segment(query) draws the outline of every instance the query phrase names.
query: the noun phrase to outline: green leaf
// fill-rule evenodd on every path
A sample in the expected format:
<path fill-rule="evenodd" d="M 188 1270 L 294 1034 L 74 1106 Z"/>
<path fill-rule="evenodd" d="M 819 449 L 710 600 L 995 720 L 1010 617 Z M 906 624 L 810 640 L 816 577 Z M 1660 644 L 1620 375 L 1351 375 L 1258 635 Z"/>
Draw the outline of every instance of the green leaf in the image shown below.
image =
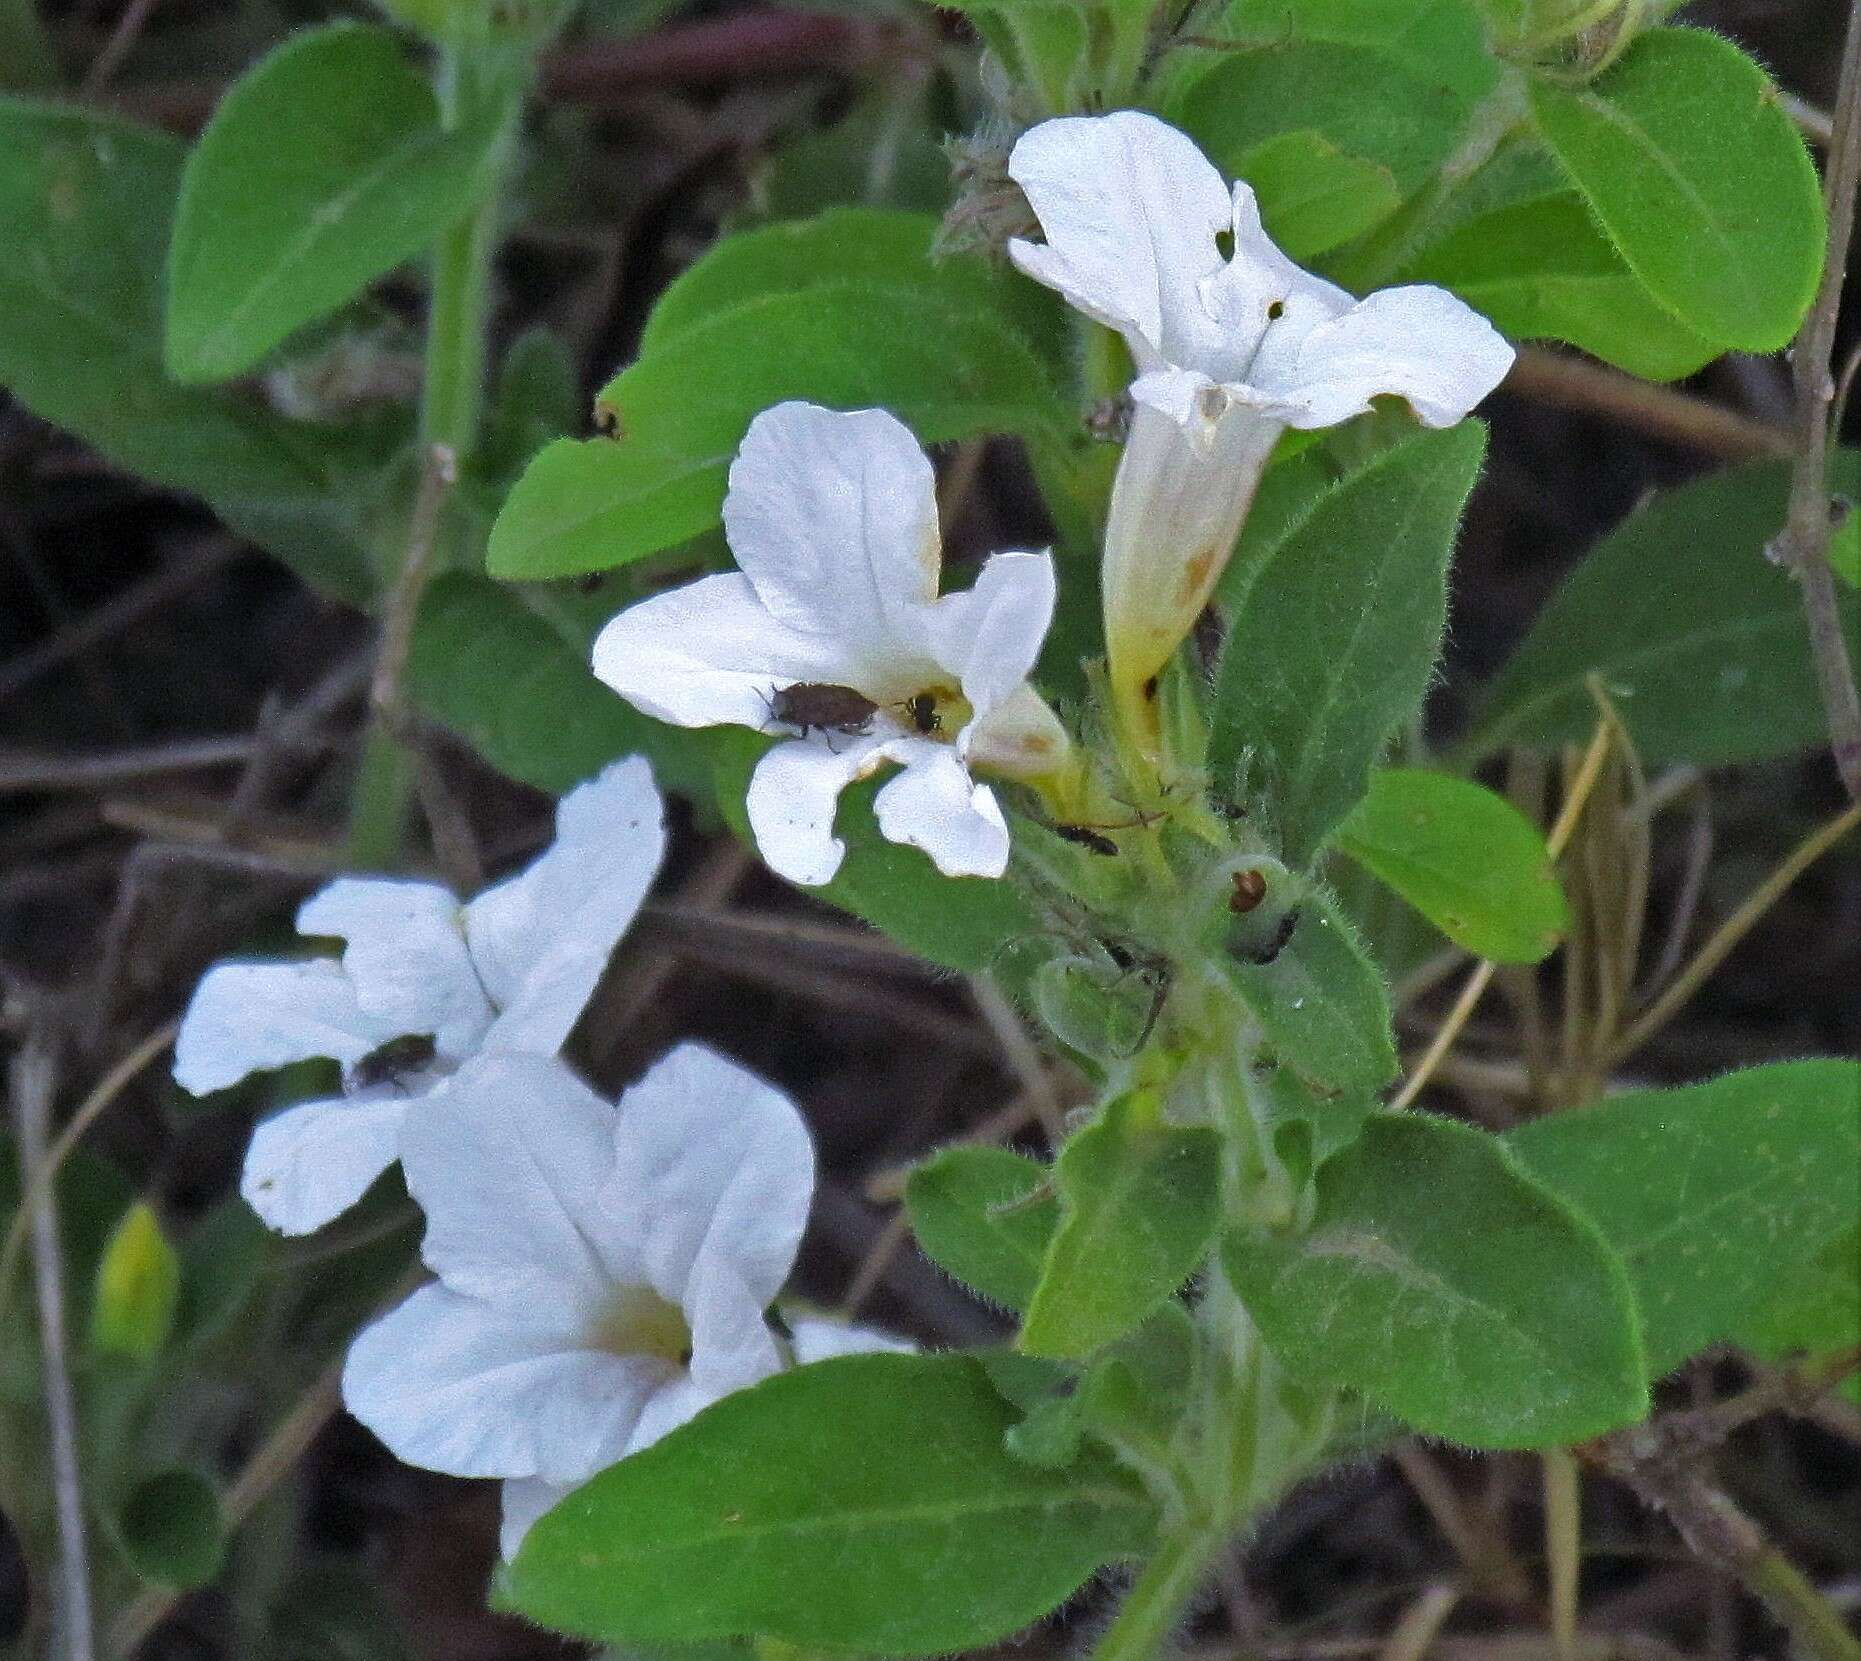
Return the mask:
<path fill-rule="evenodd" d="M 270 1258 L 273 1236 L 242 1197 L 233 1194 L 193 1224 L 182 1241 L 180 1252 L 181 1282 L 175 1325 L 177 1343 L 200 1347 L 215 1341 L 231 1324 L 247 1304 Z"/>
<path fill-rule="evenodd" d="M 1337 847 L 1379 876 L 1458 944 L 1480 956 L 1506 963 L 1534 963 L 1552 951 L 1568 924 L 1568 909 L 1539 829 L 1507 801 L 1472 781 L 1416 769 L 1382 769 L 1372 776 L 1369 792 L 1337 831 Z"/>
<path fill-rule="evenodd" d="M 1224 592 L 1232 622 L 1218 677 L 1209 759 L 1217 779 L 1232 778 L 1250 755 L 1252 780 L 1275 808 L 1287 863 L 1304 864 L 1367 790 L 1370 772 L 1390 734 L 1416 715 L 1432 674 L 1445 620 L 1447 571 L 1461 510 L 1479 470 L 1486 434 L 1471 420 L 1446 431 L 1426 432 L 1376 455 L 1318 499 L 1264 557 L 1250 562 Z"/>
<path fill-rule="evenodd" d="M 1402 273 L 1404 281 L 1437 284 L 1453 291 L 1515 340 L 1563 340 L 1642 378 L 1665 382 L 1687 376 L 1720 354 L 1720 346 L 1687 328 L 1652 297 L 1600 230 L 1576 193 L 1560 191 L 1479 214 L 1424 250 Z"/>
<path fill-rule="evenodd" d="M 1350 1387 L 1426 1432 L 1479 1448 L 1560 1447 L 1642 1418 L 1647 1408 L 1643 1355 L 1628 1277 L 1594 1226 L 1525 1174 L 1498 1139 L 1464 1124 L 1423 1115 L 1385 1115 L 1371 1119 L 1358 1142 L 1320 1168 L 1316 1212 L 1309 1232 L 1300 1238 L 1260 1238 L 1235 1231 L 1224 1245 L 1223 1264 L 1269 1344 L 1296 1373 Z"/>
<path fill-rule="evenodd" d="M 182 381 L 210 381 L 244 373 L 299 327 L 335 311 L 372 281 L 430 246 L 472 208 L 488 186 L 504 126 L 495 119 L 444 132 L 435 95 L 407 61 L 400 39 L 386 28 L 339 23 L 294 37 L 266 57 L 227 92 L 187 161 L 177 208 L 170 258 L 165 350 L 169 371 Z"/>
<path fill-rule="evenodd" d="M 146 1580 L 183 1592 L 209 1584 L 218 1574 L 225 1558 L 227 1532 L 217 1493 L 210 1483 L 193 1471 L 175 1468 L 142 1481 L 131 1493 L 116 1520 L 116 1533 L 125 1555 L 137 1573 Z"/>
<path fill-rule="evenodd" d="M 1289 132 L 1315 131 L 1344 155 L 1385 168 L 1402 196 L 1414 192 L 1453 151 L 1468 114 L 1468 103 L 1450 87 L 1413 71 L 1381 49 L 1331 42 L 1294 41 L 1267 49 L 1231 52 L 1194 82 L 1168 114 L 1196 139 L 1225 177 L 1243 176 L 1247 155 L 1265 141 Z"/>
<path fill-rule="evenodd" d="M 1828 551 L 1829 562 L 1836 575 L 1852 586 L 1861 588 L 1861 513 L 1856 512 L 1852 504 L 1833 534 Z"/>
<path fill-rule="evenodd" d="M 689 330 L 750 301 L 847 284 L 871 285 L 914 284 L 929 278 L 936 294 L 950 303 L 966 302 L 984 311 L 1012 308 L 1020 296 L 1004 276 L 973 253 L 933 260 L 939 220 L 930 213 L 842 205 L 808 218 L 766 226 L 724 237 L 670 283 L 655 302 L 640 338 L 639 357 L 653 356 Z"/>
<path fill-rule="evenodd" d="M 1025 326 L 1048 312 L 969 258 L 929 263 L 929 216 L 851 210 L 792 227 L 773 227 L 728 240 L 675 284 L 655 312 L 642 357 L 605 388 L 599 402 L 614 436 L 550 445 L 517 483 L 493 531 L 486 563 L 494 575 L 534 578 L 610 569 L 711 529 L 718 520 L 728 464 L 755 413 L 795 397 L 838 408 L 883 407 L 900 416 L 926 444 L 997 431 L 1056 436 L 1072 418 Z"/>
<path fill-rule="evenodd" d="M 946 1148 L 912 1171 L 906 1187 L 906 1204 L 914 1236 L 925 1254 L 953 1277 L 987 1298 L 1017 1312 L 1025 1309 L 1038 1281 L 1044 1255 L 1059 1218 L 1059 1205 L 1050 1188 L 1050 1169 L 1007 1149 L 975 1146 Z"/>
<path fill-rule="evenodd" d="M 1537 128 L 1637 276 L 1683 323 L 1716 342 L 1757 353 L 1787 346 L 1814 295 L 1827 232 L 1816 170 L 1770 79 L 1758 65 L 1724 38 L 1700 30 L 1664 28 L 1643 34 L 1613 68 L 1580 87 L 1543 77 L 1531 83 L 1530 101 Z"/>
<path fill-rule="evenodd" d="M 1657 1379 L 1709 1344 L 1729 1337 L 1786 1289 L 1793 1273 L 1861 1222 L 1861 1189 L 1852 1178 L 1861 1167 L 1861 1063 L 1829 1060 L 1759 1066 L 1691 1087 L 1633 1092 L 1524 1124 L 1504 1139 L 1531 1174 L 1593 1220 L 1625 1263 L 1642 1311 L 1650 1376 Z"/>
<path fill-rule="evenodd" d="M 180 1290 L 181 1270 L 177 1254 L 163 1233 L 154 1209 L 140 1200 L 129 1208 L 106 1246 L 96 1272 L 91 1311 L 90 1346 L 93 1353 L 148 1361 L 164 1346 L 173 1327 Z"/>
<path fill-rule="evenodd" d="M 1141 1090 L 1112 1099 L 1096 1121 L 1070 1138 L 1059 1153 L 1054 1173 L 1066 1215 L 1050 1243 L 1019 1340 L 1024 1351 L 1054 1358 L 1081 1358 L 1122 1337 L 1167 1300 L 1203 1264 L 1219 1222 L 1221 1142 L 1213 1128 L 1172 1126 L 1162 1121 L 1156 1097 Z"/>
<path fill-rule="evenodd" d="M 414 631 L 406 677 L 418 705 L 466 738 L 482 757 L 508 775 L 552 794 L 560 794 L 623 754 L 647 753 L 664 788 L 708 801 L 714 760 L 720 750 L 721 732 L 683 732 L 650 720 L 593 677 L 586 646 L 527 604 L 521 592 L 466 573 L 444 574 L 427 588 Z"/>
<path fill-rule="evenodd" d="M 1765 558 L 1764 548 L 1784 523 L 1788 482 L 1784 465 L 1756 462 L 1656 495 L 1595 548 L 1545 607 L 1525 640 L 1479 702 L 1462 754 L 1468 761 L 1511 744 L 1543 748 L 1586 740 L 1597 718 L 1585 677 L 1600 674 L 1647 764 L 1717 766 L 1787 755 L 1827 742 L 1800 596 L 1792 579 Z M 1836 458 L 1834 487 L 1850 493 L 1861 487 L 1861 457 L 1849 450 Z M 1840 601 L 1852 651 L 1861 652 L 1861 596 L 1846 593 Z"/>
<path fill-rule="evenodd" d="M 1200 38 L 1267 49 L 1283 49 L 1292 41 L 1338 44 L 1377 49 L 1414 75 L 1451 90 L 1459 100 L 1469 105 L 1485 95 L 1498 79 L 1498 69 L 1486 50 L 1484 26 L 1469 0 L 1234 0 L 1197 30 Z M 1203 69 L 1222 61 L 1223 54 L 1187 49 L 1175 56 L 1198 61 Z"/>
<path fill-rule="evenodd" d="M 77 434 L 115 464 L 156 484 L 203 497 L 228 524 L 287 561 L 311 584 L 347 600 L 364 603 L 373 593 L 374 479 L 398 433 L 382 424 L 340 430 L 285 419 L 245 392 L 182 388 L 167 379 L 160 357 L 163 263 L 184 150 L 176 141 L 106 116 L 0 98 L 0 316 L 0 383 L 36 415 Z"/>
<path fill-rule="evenodd" d="M 1861 1346 L 1861 1225 L 1833 1238 L 1816 1257 L 1784 1276 L 1771 1295 L 1750 1310 L 1731 1335 L 1734 1342 L 1766 1362 L 1779 1363 L 1801 1356 L 1817 1358 Z M 1850 1400 L 1861 1405 L 1861 1380 L 1851 1375 L 1841 1389 Z"/>
<path fill-rule="evenodd" d="M 1279 1060 L 1312 1087 L 1345 1092 L 1375 1090 L 1395 1076 L 1397 1066 L 1387 987 L 1339 907 L 1322 890 L 1312 889 L 1298 903 L 1290 935 L 1265 942 L 1266 962 L 1231 956 L 1223 960 L 1229 977 L 1254 1012 Z"/>
<path fill-rule="evenodd" d="M 1240 160 L 1237 174 L 1254 188 L 1267 233 L 1289 258 L 1304 262 L 1361 234 L 1396 210 L 1402 196 L 1388 167 L 1343 152 L 1316 129 L 1283 132 L 1254 146 Z"/>
<path fill-rule="evenodd" d="M 1030 1623 L 1067 1596 L 1105 1560 L 1143 1548 L 1151 1525 L 1150 1504 L 1105 1460 L 1089 1459 L 1065 1471 L 1043 1470 L 1008 1455 L 1002 1439 L 1017 1417 L 972 1357 L 891 1355 L 848 1356 L 797 1369 L 725 1398 L 656 1444 L 604 1472 L 536 1524 L 506 1575 L 507 1598 L 520 1612 L 552 1628 L 610 1642 L 651 1643 L 755 1635 L 801 1645 L 899 1655 L 923 1655 L 989 1644 Z"/>

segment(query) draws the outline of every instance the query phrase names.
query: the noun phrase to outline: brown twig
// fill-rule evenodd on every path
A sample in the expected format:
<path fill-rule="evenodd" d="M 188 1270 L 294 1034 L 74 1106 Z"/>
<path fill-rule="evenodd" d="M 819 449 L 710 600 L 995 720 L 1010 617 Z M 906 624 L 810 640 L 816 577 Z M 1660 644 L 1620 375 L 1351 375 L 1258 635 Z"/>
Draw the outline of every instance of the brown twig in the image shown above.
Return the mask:
<path fill-rule="evenodd" d="M 1598 414 L 1652 435 L 1728 461 L 1787 457 L 1793 453 L 1792 435 L 1783 428 L 1751 418 L 1694 395 L 1640 380 L 1575 354 L 1528 346 L 1521 348 L 1504 388 L 1534 402 Z"/>
<path fill-rule="evenodd" d="M 1796 398 L 1795 458 L 1786 524 L 1768 553 L 1798 578 L 1819 686 L 1827 715 L 1832 755 L 1849 797 L 1861 803 L 1861 693 L 1857 690 L 1828 558 L 1833 522 L 1828 473 L 1831 406 L 1835 398 L 1832 358 L 1854 222 L 1856 192 L 1861 183 L 1861 0 L 1850 7 L 1825 172 L 1829 233 L 1826 258 L 1817 295 L 1795 343 L 1792 361 Z"/>
<path fill-rule="evenodd" d="M 1861 825 L 1861 802 L 1857 802 L 1812 832 L 1734 911 L 1669 983 L 1659 997 L 1623 1031 L 1604 1060 L 1607 1069 L 1618 1066 L 1658 1032 L 1809 865 Z"/>
<path fill-rule="evenodd" d="M 0 665 L 0 704 L 5 702 L 38 677 L 181 594 L 239 553 L 242 546 L 222 537 L 177 560 L 57 631 L 51 638 Z"/>
<path fill-rule="evenodd" d="M 0 749 L 0 794 L 65 790 L 85 790 L 163 774 L 224 766 L 249 761 L 257 748 L 255 739 L 243 735 L 182 740 L 171 743 L 75 755 L 38 754 Z"/>
<path fill-rule="evenodd" d="M 610 104 L 642 89 L 785 77 L 812 72 L 857 73 L 925 51 L 920 32 L 889 22 L 828 13 L 770 8 L 675 24 L 632 39 L 580 42 L 545 55 L 539 77 L 540 94 L 551 102 L 597 107 Z M 127 113 L 185 134 L 203 127 L 224 89 L 217 81 L 188 81 L 128 89 L 112 100 Z"/>
<path fill-rule="evenodd" d="M 1694 1555 L 1709 1566 L 1735 1577 L 1767 1607 L 1805 1649 L 1823 1661 L 1861 1661 L 1861 1646 L 1834 1607 L 1770 1541 L 1749 1517 L 1686 1459 L 1668 1452 L 1656 1422 L 1612 1434 L 1575 1450 L 1579 1458 L 1623 1482 L 1648 1506 L 1666 1516 Z"/>

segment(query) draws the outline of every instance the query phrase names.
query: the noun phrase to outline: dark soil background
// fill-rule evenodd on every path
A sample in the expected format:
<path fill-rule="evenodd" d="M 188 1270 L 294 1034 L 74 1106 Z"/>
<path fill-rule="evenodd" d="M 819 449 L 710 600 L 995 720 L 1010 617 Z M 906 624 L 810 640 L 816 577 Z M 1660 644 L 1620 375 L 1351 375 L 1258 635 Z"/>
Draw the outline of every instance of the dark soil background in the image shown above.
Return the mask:
<path fill-rule="evenodd" d="M 49 1000 L 64 1039 L 65 1105 L 182 1004 L 214 957 L 288 932 L 290 911 L 338 852 L 372 628 L 232 537 L 200 507 L 125 478 L 0 396 L 0 967 L 15 995 Z M 823 1186 L 801 1268 L 801 1289 L 935 1343 L 975 1342 L 1001 1328 L 899 1239 L 885 1178 L 921 1151 L 1040 1091 L 1066 1092 L 976 988 L 926 972 L 682 821 L 654 911 L 629 941 L 578 1040 L 604 1082 L 618 1085 L 675 1036 L 702 1036 L 783 1083 L 805 1106 L 821 1150 Z M 588 53 L 541 126 L 582 143 L 575 170 L 537 184 L 537 218 L 511 245 L 501 273 L 500 333 L 543 319 L 569 333 L 590 391 L 627 357 L 653 296 L 770 177 L 770 155 L 855 106 L 861 90 L 910 70 L 910 31 L 868 14 L 791 28 L 729 5 L 673 12 L 641 43 Z M 1400 1616 L 1434 1585 L 1462 1594 L 1433 1653 L 1460 1658 L 1545 1658 L 1539 1465 L 1525 1455 L 1475 1460 L 1421 1446 L 1351 1466 L 1295 1493 L 1236 1560 L 1187 1643 L 1209 1653 L 1326 1659 L 1386 1654 Z M 1524 388 L 1492 400 L 1493 451 L 1462 541 L 1440 725 L 1450 730 L 1470 686 L 1494 670 L 1571 564 L 1647 492 L 1727 462 L 1616 417 L 1548 402 Z M 401 1634 L 394 1645 L 311 1652 L 500 1661 L 574 1653 L 482 1608 L 495 1537 L 494 1490 L 402 1469 L 358 1425 L 334 1418 L 272 1504 L 271 1531 L 308 1563 L 362 1564 Z M 1639 1079 L 1691 1079 L 1759 1059 L 1861 1051 L 1861 850 L 1852 841 L 1812 868 L 1634 1068 Z M 1754 1603 L 1702 1566 L 1623 1488 L 1585 1480 L 1584 1656 L 1784 1656 L 1786 1639 Z M 1861 1610 L 1861 1412 L 1834 1401 L 1803 1417 L 1770 1416 L 1738 1434 L 1716 1458 L 1721 1481 L 1842 1607 Z M 233 1186 L 248 1119 L 180 1113 L 157 1065 L 121 1098 L 92 1136 L 182 1231 Z M 1815 758 L 1710 779 L 1711 851 L 1694 940 L 1840 798 L 1832 767 Z M 184 127 L 200 118 L 217 80 L 255 53 L 231 39 L 217 65 L 163 42 L 198 39 L 218 0 L 164 0 L 115 81 L 125 103 Z M 1829 105 L 1843 8 L 1838 0 L 1720 0 L 1687 13 L 1739 38 L 1811 105 Z M 490 870 L 504 870 L 547 837 L 549 804 L 447 743 L 441 761 Z M 971 553 L 1038 535 L 1012 454 L 990 445 L 951 544 Z M 183 1601 L 141 1653 L 176 1661 L 248 1654 L 237 1600 L 210 1590 Z M 1726 359 L 1687 390 L 1760 421 L 1788 418 L 1788 369 L 1781 361 Z M 1666 818 L 1655 852 L 1655 919 L 1673 916 L 1698 836 Z M 1096 1630 L 1102 1596 L 1092 1593 L 1020 1649 L 1055 1653 Z M 117 0 L 83 0 L 60 39 L 97 51 L 120 22 Z M 1706 1400 L 1751 1378 L 1728 1356 L 1668 1386 L 1673 1401 Z M 229 1472 L 251 1450 L 250 1428 L 225 1449 Z M 1446 1087 L 1433 1105 L 1477 1112 Z"/>

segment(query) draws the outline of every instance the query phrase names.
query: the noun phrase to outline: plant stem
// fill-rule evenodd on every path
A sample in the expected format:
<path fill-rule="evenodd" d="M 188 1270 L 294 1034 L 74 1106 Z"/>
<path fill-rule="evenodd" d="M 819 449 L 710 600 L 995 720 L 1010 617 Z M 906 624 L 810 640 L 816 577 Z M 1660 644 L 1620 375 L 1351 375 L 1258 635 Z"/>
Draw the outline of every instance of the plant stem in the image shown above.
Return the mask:
<path fill-rule="evenodd" d="M 1824 179 L 1830 241 L 1816 298 L 1794 346 L 1793 367 L 1796 396 L 1797 451 L 1786 526 L 1773 545 L 1773 554 L 1799 581 L 1817 677 L 1827 715 L 1832 755 L 1849 796 L 1861 803 L 1861 708 L 1827 555 L 1833 527 L 1828 482 L 1830 409 L 1835 393 L 1831 365 L 1861 173 L 1861 0 L 1856 0 L 1850 10 Z"/>
<path fill-rule="evenodd" d="M 380 665 L 373 685 L 375 710 L 351 802 L 346 861 L 357 868 L 381 868 L 395 864 L 414 783 L 415 760 L 395 730 L 399 679 L 420 598 L 433 568 L 446 487 L 477 444 L 484 396 L 493 261 L 496 253 L 505 178 L 514 152 L 516 122 L 528 76 L 511 80 L 509 62 L 496 55 L 455 46 L 442 51 L 438 85 L 443 123 L 449 130 L 482 113 L 490 99 L 506 105 L 486 190 L 479 204 L 441 237 L 433 253 L 420 426 L 425 465 L 396 571 L 384 587 L 389 598 Z"/>
<path fill-rule="evenodd" d="M 347 833 L 342 856 L 345 869 L 378 870 L 391 868 L 397 861 L 412 793 L 413 774 L 410 754 L 381 720 L 370 721 L 351 795 Z"/>
<path fill-rule="evenodd" d="M 95 1654 L 77 1412 L 70 1371 L 66 1325 L 66 1298 L 56 1196 L 53 1185 L 40 1174 L 46 1169 L 54 1079 L 52 1056 L 40 1037 L 30 1037 L 12 1064 L 10 1083 L 18 1138 L 25 1204 L 31 1204 L 31 1229 L 40 1333 L 40 1346 L 59 1548 L 59 1582 L 55 1609 L 60 1661 L 91 1661 Z"/>
<path fill-rule="evenodd" d="M 1159 1550 L 1145 1566 L 1126 1597 L 1113 1624 L 1092 1652 L 1091 1661 L 1152 1661 L 1183 1617 L 1226 1536 L 1206 1523 L 1189 1522 L 1165 1538 Z"/>

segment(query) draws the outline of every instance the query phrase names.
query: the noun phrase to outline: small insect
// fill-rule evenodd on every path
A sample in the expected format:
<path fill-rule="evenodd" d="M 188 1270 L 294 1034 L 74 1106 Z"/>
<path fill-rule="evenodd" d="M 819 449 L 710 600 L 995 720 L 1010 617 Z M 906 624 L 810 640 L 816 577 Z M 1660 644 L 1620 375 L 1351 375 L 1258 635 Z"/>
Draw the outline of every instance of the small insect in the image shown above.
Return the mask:
<path fill-rule="evenodd" d="M 1273 963 L 1293 937 L 1300 919 L 1299 909 L 1295 907 L 1286 912 L 1280 920 L 1271 939 L 1261 946 L 1234 949 L 1234 955 L 1244 962 L 1261 966 Z"/>
<path fill-rule="evenodd" d="M 928 735 L 941 731 L 942 721 L 934 694 L 922 690 L 903 701 L 903 707 L 913 727 L 920 735 Z"/>
<path fill-rule="evenodd" d="M 601 437 L 617 440 L 625 437 L 624 425 L 618 410 L 610 404 L 598 403 L 594 408 L 593 423 L 596 431 Z"/>
<path fill-rule="evenodd" d="M 1231 872 L 1233 891 L 1228 902 L 1229 910 L 1236 915 L 1243 915 L 1252 911 L 1260 905 L 1266 896 L 1267 886 L 1264 874 L 1256 869 Z"/>
<path fill-rule="evenodd" d="M 436 1054 L 435 1039 L 430 1035 L 409 1035 L 390 1040 L 362 1057 L 350 1068 L 347 1083 L 357 1089 L 390 1083 L 405 1094 L 405 1077 L 431 1062 Z"/>
<path fill-rule="evenodd" d="M 1057 823 L 1052 826 L 1055 833 L 1068 842 L 1084 847 L 1096 854 L 1103 856 L 1116 856 L 1119 851 L 1116 843 L 1093 827 L 1080 824 Z"/>
<path fill-rule="evenodd" d="M 880 705 L 854 688 L 840 684 L 803 682 L 776 689 L 766 700 L 772 719 L 778 723 L 797 728 L 803 737 L 813 730 L 850 736 L 865 735 Z"/>

